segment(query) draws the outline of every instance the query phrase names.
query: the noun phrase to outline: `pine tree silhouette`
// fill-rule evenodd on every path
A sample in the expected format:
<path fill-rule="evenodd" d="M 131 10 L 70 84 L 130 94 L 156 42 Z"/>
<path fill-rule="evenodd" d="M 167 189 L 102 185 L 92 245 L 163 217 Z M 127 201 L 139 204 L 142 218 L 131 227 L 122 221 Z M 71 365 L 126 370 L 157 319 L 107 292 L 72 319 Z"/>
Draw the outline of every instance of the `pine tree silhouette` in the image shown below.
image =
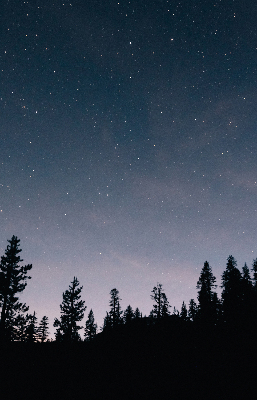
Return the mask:
<path fill-rule="evenodd" d="M 78 326 L 77 323 L 83 319 L 85 308 L 86 310 L 85 302 L 81 300 L 81 296 L 80 294 L 84 286 L 79 287 L 79 281 L 75 276 L 68 289 L 63 294 L 63 301 L 60 306 L 61 312 L 61 317 L 59 321 L 56 317 L 53 326 L 57 328 L 56 335 L 56 340 L 58 340 L 70 342 L 74 342 L 80 340 L 80 336 L 77 332 L 84 327 Z"/>
<path fill-rule="evenodd" d="M 88 315 L 88 318 L 85 325 L 85 334 L 84 332 L 85 340 L 87 341 L 91 341 L 96 336 L 97 328 L 97 324 L 95 323 L 94 316 L 92 309 L 91 309 Z"/>
<path fill-rule="evenodd" d="M 4 338 L 10 340 L 13 338 L 13 332 L 15 329 L 15 320 L 19 314 L 28 311 L 28 308 L 25 304 L 19 303 L 17 294 L 23 292 L 27 284 L 27 280 L 31 278 L 31 277 L 27 275 L 28 271 L 32 269 L 32 264 L 22 266 L 18 265 L 23 261 L 18 254 L 23 250 L 19 249 L 20 241 L 16 236 L 12 236 L 12 240 L 8 240 L 9 244 L 5 251 L 5 255 L 1 257 L 0 270 L 0 303 L 1 311 L 0 332 L 0 336 L 3 340 Z"/>
<path fill-rule="evenodd" d="M 120 306 L 120 302 L 121 300 L 119 296 L 119 291 L 115 288 L 110 291 L 110 293 L 111 299 L 109 303 L 110 307 L 109 318 L 110 316 L 111 326 L 114 327 L 122 323 L 122 312 Z"/>
<path fill-rule="evenodd" d="M 241 274 L 237 267 L 237 263 L 234 257 L 230 255 L 227 260 L 226 269 L 222 275 L 222 283 L 221 287 L 223 288 L 222 295 L 223 303 L 222 305 L 223 313 L 224 322 L 235 323 L 239 322 L 240 318 L 242 302 L 242 280 Z"/>
<path fill-rule="evenodd" d="M 154 318 L 160 319 L 166 317 L 170 314 L 169 310 L 170 306 L 165 293 L 163 292 L 162 288 L 162 284 L 157 283 L 157 286 L 153 288 L 151 296 L 151 299 L 155 302 L 153 306 L 153 308 L 151 312 Z"/>
<path fill-rule="evenodd" d="M 42 342 L 46 341 L 47 338 L 49 334 L 48 326 L 49 326 L 48 318 L 47 316 L 43 316 L 39 324 L 38 331 L 38 336 L 40 341 Z"/>
<path fill-rule="evenodd" d="M 216 322 L 217 317 L 216 314 L 216 307 L 214 303 L 214 296 L 215 292 L 212 290 L 217 287 L 216 283 L 216 277 L 212 274 L 212 269 L 207 261 L 205 261 L 204 265 L 201 272 L 199 279 L 197 283 L 197 289 L 199 289 L 198 294 L 199 307 L 198 308 L 198 318 L 203 322 L 212 322 L 212 323 Z"/>

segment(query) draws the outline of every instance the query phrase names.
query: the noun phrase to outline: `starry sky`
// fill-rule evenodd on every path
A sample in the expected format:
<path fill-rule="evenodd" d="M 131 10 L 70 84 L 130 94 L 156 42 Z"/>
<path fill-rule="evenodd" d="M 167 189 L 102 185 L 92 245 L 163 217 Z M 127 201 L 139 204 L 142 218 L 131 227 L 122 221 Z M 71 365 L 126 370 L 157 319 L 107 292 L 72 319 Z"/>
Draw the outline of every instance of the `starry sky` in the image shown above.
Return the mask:
<path fill-rule="evenodd" d="M 183 300 L 188 304 L 191 298 L 197 299 L 196 284 L 205 260 L 209 261 L 218 284 L 229 254 L 235 256 L 240 270 L 246 261 L 249 267 L 256 256 L 257 196 L 257 31 L 256 27 L 257 5 L 251 0 L 171 0 L 115 0 L 56 0 L 34 1 L 3 0 L 1 4 L 0 55 L 0 127 L 1 147 L 0 170 L 0 250 L 2 255 L 12 235 L 19 236 L 24 264 L 32 263 L 31 279 L 21 297 L 40 320 L 43 315 L 48 315 L 52 334 L 54 317 L 59 317 L 63 293 L 76 275 L 83 288 L 82 296 L 87 305 L 86 316 L 92 307 L 99 327 L 109 307 L 109 291 L 115 287 L 119 290 L 123 310 L 128 304 L 148 315 L 152 307 L 151 291 L 157 282 L 161 283 L 171 305 L 180 309 Z"/>

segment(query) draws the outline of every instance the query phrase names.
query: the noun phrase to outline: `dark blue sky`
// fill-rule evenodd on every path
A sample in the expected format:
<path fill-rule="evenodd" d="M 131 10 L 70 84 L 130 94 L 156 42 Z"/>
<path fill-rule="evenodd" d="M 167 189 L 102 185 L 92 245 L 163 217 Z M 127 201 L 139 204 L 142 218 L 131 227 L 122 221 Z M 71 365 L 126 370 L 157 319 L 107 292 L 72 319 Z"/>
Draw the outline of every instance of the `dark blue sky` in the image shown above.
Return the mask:
<path fill-rule="evenodd" d="M 88 307 L 86 315 L 92 307 L 100 326 L 108 306 L 110 290 L 115 287 L 120 291 L 123 309 L 129 304 L 148 315 L 152 305 L 149 293 L 157 282 L 161 282 L 171 305 L 180 309 L 183 300 L 187 303 L 196 296 L 196 283 L 205 259 L 210 262 L 219 284 L 229 253 L 236 257 L 240 270 L 246 261 L 249 267 L 256 256 L 257 188 L 257 82 L 256 5 L 251 1 L 94 1 L 4 1 L 1 10 L 0 71 L 0 112 L 1 156 L 0 187 L 1 255 L 13 233 L 20 238 L 24 262 L 33 264 L 32 277 L 22 297 L 41 320 L 43 315 L 49 316 L 51 325 L 54 317 L 58 317 L 63 292 L 76 275 L 84 288 L 82 293 Z"/>

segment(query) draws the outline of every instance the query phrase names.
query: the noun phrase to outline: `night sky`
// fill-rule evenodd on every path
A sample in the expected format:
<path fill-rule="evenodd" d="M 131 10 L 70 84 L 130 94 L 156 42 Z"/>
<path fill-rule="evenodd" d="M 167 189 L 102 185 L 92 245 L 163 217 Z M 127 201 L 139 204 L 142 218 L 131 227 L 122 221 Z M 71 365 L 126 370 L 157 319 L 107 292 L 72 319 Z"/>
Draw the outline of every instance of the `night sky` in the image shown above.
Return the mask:
<path fill-rule="evenodd" d="M 205 260 L 209 261 L 218 284 L 229 254 L 236 258 L 240 271 L 246 261 L 251 268 L 253 258 L 257 257 L 256 241 L 257 211 L 257 5 L 251 0 L 173 1 L 35 0 L 31 1 L 3 0 L 1 4 L 0 53 L 0 127 L 1 142 L 0 175 L 0 250 L 2 256 L 12 235 L 19 236 L 24 264 L 32 263 L 31 278 L 21 298 L 40 319 L 48 315 L 52 334 L 54 317 L 59 317 L 63 293 L 76 275 L 83 288 L 82 296 L 87 305 L 86 316 L 92 307 L 99 327 L 109 307 L 109 291 L 115 287 L 120 291 L 122 310 L 130 304 L 148 316 L 152 306 L 151 291 L 158 282 L 162 284 L 171 306 L 180 309 L 183 300 L 188 304 L 191 298 L 197 299 L 196 284 Z"/>

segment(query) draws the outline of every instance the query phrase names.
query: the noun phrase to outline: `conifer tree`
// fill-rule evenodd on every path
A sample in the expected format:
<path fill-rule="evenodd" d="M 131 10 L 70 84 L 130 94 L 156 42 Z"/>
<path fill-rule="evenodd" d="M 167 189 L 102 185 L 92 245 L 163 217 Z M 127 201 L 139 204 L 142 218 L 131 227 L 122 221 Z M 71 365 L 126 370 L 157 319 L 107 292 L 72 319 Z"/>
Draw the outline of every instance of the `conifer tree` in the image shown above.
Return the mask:
<path fill-rule="evenodd" d="M 134 318 L 135 317 L 134 314 L 132 307 L 129 304 L 128 306 L 124 312 L 124 317 L 123 315 L 124 323 L 127 324 L 131 323 L 131 322 Z"/>
<path fill-rule="evenodd" d="M 213 301 L 214 297 L 214 293 L 213 289 L 217 287 L 216 283 L 216 277 L 212 274 L 212 269 L 207 261 L 205 261 L 204 265 L 201 272 L 199 279 L 197 283 L 197 289 L 199 289 L 198 294 L 199 307 L 198 308 L 198 315 L 199 319 L 203 322 L 216 322 L 216 317 L 215 313 L 216 311 L 215 306 Z"/>
<path fill-rule="evenodd" d="M 230 255 L 227 260 L 226 269 L 222 275 L 222 283 L 221 287 L 223 288 L 222 295 L 223 302 L 222 307 L 224 320 L 227 322 L 234 323 L 239 322 L 241 314 L 242 308 L 242 289 L 241 274 L 237 267 L 237 263 L 234 257 Z"/>
<path fill-rule="evenodd" d="M 90 341 L 96 336 L 97 328 L 97 324 L 95 323 L 94 316 L 92 309 L 91 309 L 88 315 L 88 318 L 85 325 L 85 334 L 84 332 L 85 339 L 86 341 Z"/>
<path fill-rule="evenodd" d="M 111 326 L 114 327 L 122 323 L 122 312 L 120 306 L 120 302 L 119 291 L 115 288 L 110 291 L 111 299 L 109 303 L 110 307 L 109 318 L 110 316 Z"/>
<path fill-rule="evenodd" d="M 57 328 L 56 335 L 56 339 L 65 341 L 72 342 L 80 340 L 80 336 L 77 332 L 84 327 L 78 326 L 77 323 L 83 319 L 85 308 L 86 310 L 85 302 L 81 300 L 81 293 L 83 286 L 79 287 L 79 281 L 75 276 L 68 289 L 63 294 L 63 301 L 60 306 L 61 312 L 61 317 L 59 321 L 56 317 L 53 326 Z"/>
<path fill-rule="evenodd" d="M 165 293 L 163 292 L 161 284 L 157 283 L 157 286 L 153 288 L 151 296 L 151 299 L 155 302 L 151 313 L 154 318 L 160 319 L 166 317 L 170 314 L 169 310 L 170 306 Z"/>
<path fill-rule="evenodd" d="M 49 326 L 48 318 L 47 316 L 43 316 L 39 324 L 38 331 L 38 336 L 40 341 L 43 342 L 46 340 L 49 334 L 48 326 Z"/>
<path fill-rule="evenodd" d="M 139 309 L 138 307 L 137 307 L 134 313 L 134 319 L 137 320 L 141 319 L 142 318 L 142 314 Z"/>
<path fill-rule="evenodd" d="M 12 236 L 12 240 L 8 240 L 9 244 L 5 251 L 5 255 L 1 257 L 0 270 L 0 306 L 1 310 L 0 331 L 0 336 L 3 340 L 5 338 L 11 340 L 15 326 L 15 319 L 19 314 L 29 310 L 26 305 L 19 302 L 18 292 L 19 293 L 23 292 L 27 284 L 27 280 L 31 278 L 31 277 L 27 275 L 28 271 L 32 269 L 32 263 L 21 267 L 20 262 L 24 261 L 18 256 L 22 249 L 19 249 L 20 241 L 16 236 Z"/>
<path fill-rule="evenodd" d="M 195 303 L 194 299 L 191 299 L 189 303 L 188 317 L 189 317 L 191 321 L 195 321 L 197 319 L 198 309 L 196 302 Z"/>
<path fill-rule="evenodd" d="M 187 308 L 185 302 L 183 301 L 180 314 L 181 319 L 185 321 L 187 320 Z"/>
<path fill-rule="evenodd" d="M 35 311 L 33 314 L 27 315 L 27 321 L 26 337 L 26 341 L 31 343 L 36 341 L 37 339 L 37 319 Z"/>

